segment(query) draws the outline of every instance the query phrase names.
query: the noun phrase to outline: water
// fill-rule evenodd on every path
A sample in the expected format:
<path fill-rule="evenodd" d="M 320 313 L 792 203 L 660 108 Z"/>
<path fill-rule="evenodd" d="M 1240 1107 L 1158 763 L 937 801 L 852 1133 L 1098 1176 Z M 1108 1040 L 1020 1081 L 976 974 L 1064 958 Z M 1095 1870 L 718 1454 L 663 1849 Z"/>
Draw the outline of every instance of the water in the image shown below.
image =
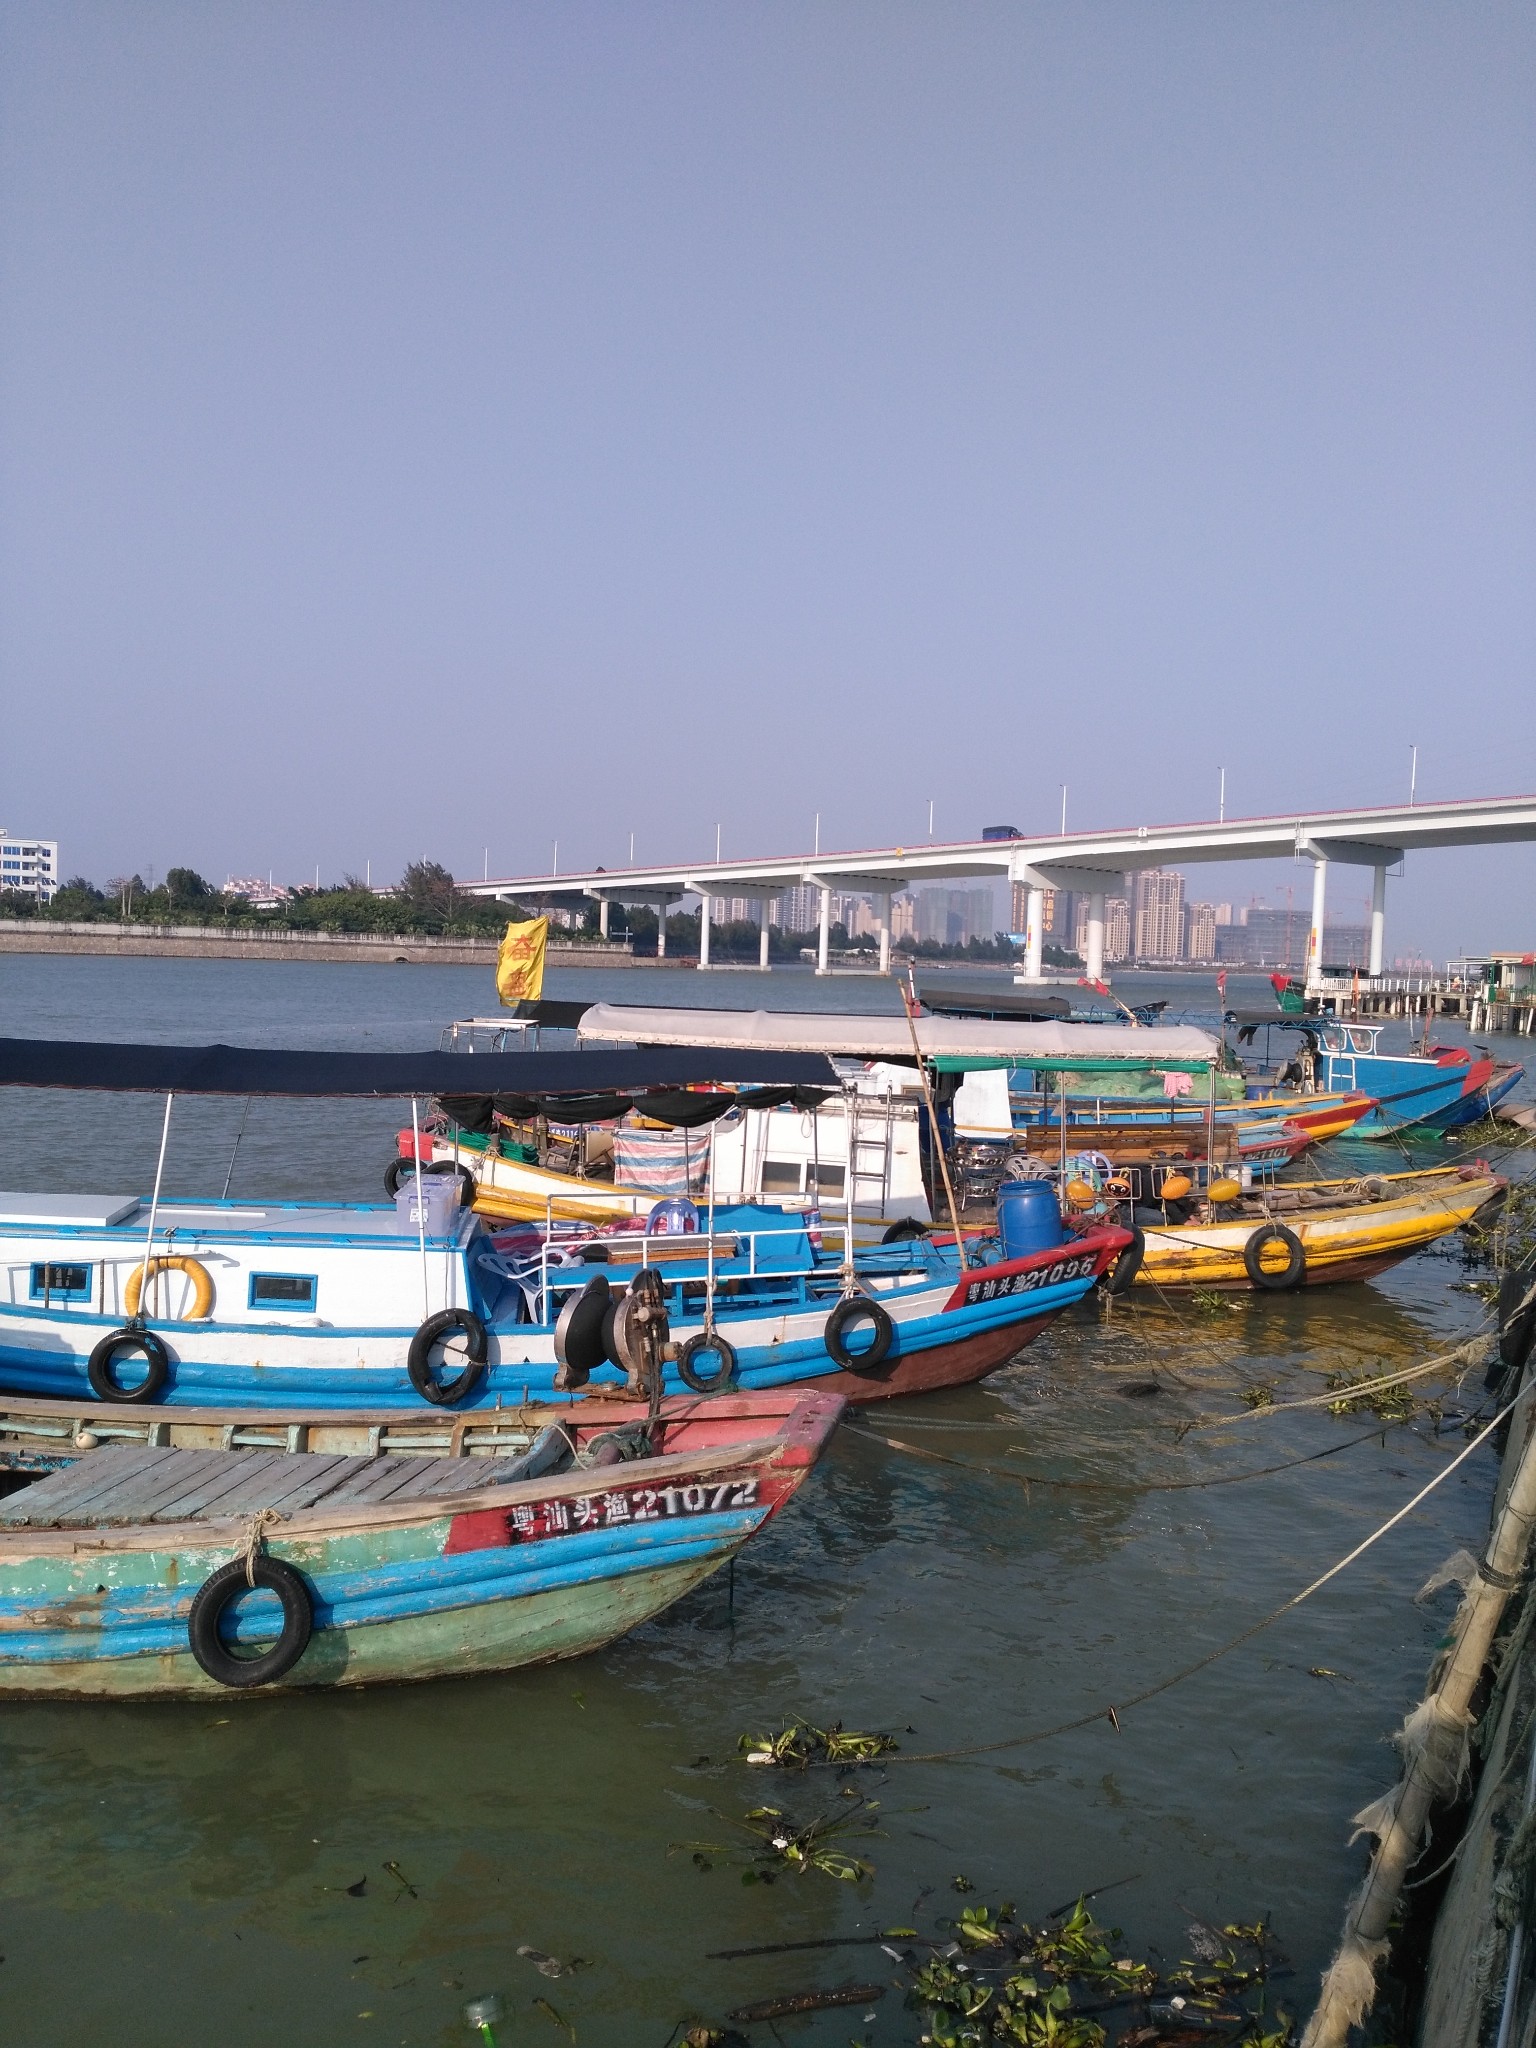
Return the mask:
<path fill-rule="evenodd" d="M 798 1500 L 741 1558 L 732 1613 L 723 1576 L 605 1654 L 541 1671 L 360 1695 L 158 1706 L 18 1705 L 0 1715 L 0 2020 L 8 2048 L 96 2040 L 121 2048 L 464 2044 L 464 1999 L 499 1988 L 511 2014 L 501 2041 L 563 2043 L 542 1997 L 586 2044 L 664 2043 L 675 2024 L 785 1992 L 890 1974 L 875 1949 L 710 1962 L 707 1951 L 918 1924 L 957 1907 L 955 1875 L 1036 1918 L 1082 1889 L 1134 1877 L 1103 1902 L 1135 1950 L 1182 1954 L 1186 1908 L 1218 1922 L 1271 1913 L 1296 1973 L 1285 1988 L 1304 2007 L 1364 1858 L 1345 1846 L 1349 1816 L 1394 1777 L 1386 1735 L 1417 1698 L 1451 1595 L 1420 1609 L 1411 1594 L 1450 1550 L 1484 1536 L 1494 1461 L 1480 1451 L 1406 1524 L 1320 1597 L 1197 1678 L 1111 1723 L 971 1762 L 894 1767 L 883 1786 L 873 1882 L 863 1891 L 816 1876 L 744 1889 L 736 1867 L 697 1868 L 682 1843 L 738 1841 L 728 1818 L 771 1796 L 802 1817 L 833 1797 L 828 1778 L 784 1779 L 730 1763 L 738 1735 L 802 1717 L 889 1730 L 920 1751 L 1020 1734 L 1129 1697 L 1278 1606 L 1440 1470 L 1460 1439 L 1399 1429 L 1268 1479 L 1173 1492 L 1153 1486 L 1221 1478 L 1347 1443 L 1369 1425 L 1319 1410 L 1176 1439 L 1176 1426 L 1262 1381 L 1282 1400 L 1319 1390 L 1325 1370 L 1406 1363 L 1459 1338 L 1479 1320 L 1452 1251 L 1421 1255 L 1373 1284 L 1200 1308 L 1143 1301 L 1063 1321 L 985 1385 L 873 1412 L 873 1427 L 951 1458 L 1073 1485 L 1023 1484 L 886 1448 L 867 1428 L 847 1428 Z M 0 1034 L 408 1049 L 434 1045 L 445 1020 L 491 1008 L 485 975 L 473 969 L 7 958 L 0 961 Z M 151 1176 L 161 1108 L 153 1099 L 13 1093 L 0 1102 L 0 1185 L 137 1189 Z M 375 1196 L 400 1106 L 262 1102 L 253 1106 L 236 1162 L 234 1194 Z M 897 1007 L 890 984 L 792 974 L 711 976 L 660 970 L 559 975 L 551 995 L 789 1007 Z M 168 1180 L 178 1192 L 220 1192 L 241 1105 L 187 1100 L 176 1109 Z M 919 2027 L 891 1991 L 878 2006 L 777 2023 L 786 2042 L 915 2042 Z M 1120 989 L 1208 1016 L 1209 979 L 1123 978 Z M 552 1982 L 515 1954 L 521 1943 L 585 1965 Z M 1133 1400 L 1119 1388 L 1157 1374 L 1169 1391 Z"/>

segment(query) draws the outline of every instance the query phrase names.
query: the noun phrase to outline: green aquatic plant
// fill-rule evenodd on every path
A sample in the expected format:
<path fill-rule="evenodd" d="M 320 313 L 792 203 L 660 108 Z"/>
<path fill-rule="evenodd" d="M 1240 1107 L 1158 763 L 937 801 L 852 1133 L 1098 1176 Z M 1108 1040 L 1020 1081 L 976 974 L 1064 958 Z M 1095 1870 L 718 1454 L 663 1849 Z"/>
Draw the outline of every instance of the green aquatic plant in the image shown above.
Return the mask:
<path fill-rule="evenodd" d="M 1368 1412 L 1385 1421 L 1410 1422 L 1418 1411 L 1415 1396 L 1407 1387 L 1402 1385 L 1380 1388 L 1368 1393 L 1353 1396 L 1348 1389 L 1368 1384 L 1375 1375 L 1368 1371 L 1363 1373 L 1339 1372 L 1328 1375 L 1325 1384 L 1329 1390 L 1337 1391 L 1339 1398 L 1327 1403 L 1328 1413 L 1340 1417 Z"/>
<path fill-rule="evenodd" d="M 840 1722 L 823 1731 L 806 1722 L 792 1724 L 778 1732 L 744 1734 L 739 1738 L 738 1748 L 749 1763 L 805 1768 L 814 1763 L 848 1766 L 870 1763 L 899 1747 L 894 1737 L 885 1733 L 845 1730 Z"/>
<path fill-rule="evenodd" d="M 743 1884 L 772 1883 L 780 1874 L 815 1871 L 839 1881 L 856 1883 L 873 1876 L 873 1867 L 867 1860 L 849 1853 L 843 1845 L 850 1839 L 874 1836 L 882 1832 L 874 1821 L 878 1806 L 855 1795 L 851 1805 L 824 1812 L 800 1823 L 779 1808 L 765 1805 L 749 1810 L 739 1821 L 717 1814 L 733 1827 L 759 1842 L 741 1876 Z M 711 1857 L 733 1862 L 736 1854 L 729 1845 L 690 1842 L 671 1845 L 669 1853 L 690 1850 L 696 1867 L 712 1869 Z"/>
<path fill-rule="evenodd" d="M 1094 1921 L 1084 1898 L 1068 1914 L 1035 1927 L 1017 1920 L 1012 1905 L 966 1907 L 947 1927 L 954 1938 L 920 1961 L 908 1952 L 907 2005 L 919 2013 L 924 2048 L 1104 2048 L 1105 2043 L 1150 2044 L 1170 2033 L 1215 2031 L 1234 2048 L 1288 2048 L 1294 2036 L 1287 2016 L 1267 2017 L 1264 1995 L 1270 1966 L 1266 1925 L 1209 1928 L 1202 1921 L 1190 1929 L 1195 1956 L 1164 1981 L 1149 1964 L 1117 1952 L 1122 1936 Z"/>

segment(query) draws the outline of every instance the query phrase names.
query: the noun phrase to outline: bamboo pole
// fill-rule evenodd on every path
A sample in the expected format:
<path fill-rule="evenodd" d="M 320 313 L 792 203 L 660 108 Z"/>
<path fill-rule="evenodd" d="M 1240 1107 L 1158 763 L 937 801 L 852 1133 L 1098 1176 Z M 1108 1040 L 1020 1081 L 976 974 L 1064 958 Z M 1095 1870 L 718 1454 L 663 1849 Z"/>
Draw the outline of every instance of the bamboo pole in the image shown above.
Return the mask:
<path fill-rule="evenodd" d="M 1437 1685 L 1411 1718 L 1406 1731 L 1407 1768 L 1378 1831 L 1378 1842 L 1365 1882 L 1348 1909 L 1341 1943 L 1323 1978 L 1321 1996 L 1303 2036 L 1301 2048 L 1343 2048 L 1350 2030 L 1374 2002 L 1374 1967 L 1387 1950 L 1387 1935 L 1407 1874 L 1419 1856 L 1431 1809 L 1457 1789 L 1471 1717 L 1470 1705 L 1498 1627 L 1525 1562 L 1536 1515 L 1536 1436 L 1527 1413 L 1519 1424 L 1527 1430 L 1525 1446 L 1484 1557 L 1466 1595 L 1452 1647 Z"/>
<path fill-rule="evenodd" d="M 930 1130 L 944 1185 L 952 1222 L 959 1265 L 962 1272 L 969 1271 L 959 1209 L 955 1197 L 948 1161 L 937 1120 L 936 1108 L 916 1028 L 916 997 L 907 986 L 901 986 L 901 993 L 924 1097 L 928 1112 Z M 911 969 L 909 964 L 908 975 L 910 984 Z"/>

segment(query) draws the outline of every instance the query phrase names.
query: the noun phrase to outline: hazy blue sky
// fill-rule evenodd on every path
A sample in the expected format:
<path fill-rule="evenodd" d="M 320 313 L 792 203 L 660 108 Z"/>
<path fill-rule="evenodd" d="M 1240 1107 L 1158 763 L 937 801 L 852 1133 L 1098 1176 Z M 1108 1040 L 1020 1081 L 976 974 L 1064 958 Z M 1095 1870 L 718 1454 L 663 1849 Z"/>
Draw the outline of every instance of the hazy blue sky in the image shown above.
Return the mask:
<path fill-rule="evenodd" d="M 0 820 L 61 839 L 67 869 L 340 872 L 430 854 L 462 872 L 579 864 L 704 854 L 793 848 L 877 844 L 919 837 L 934 796 L 940 837 L 1055 821 L 1064 780 L 1078 826 L 1211 816 L 1224 763 L 1230 814 L 1403 797 L 1415 740 L 1425 797 L 1536 788 L 1536 14 L 1472 0 L 843 5 L 167 4 L 8 4 L 0 30 Z M 1536 943 L 1536 852 L 1413 859 L 1393 898 L 1388 946 Z"/>

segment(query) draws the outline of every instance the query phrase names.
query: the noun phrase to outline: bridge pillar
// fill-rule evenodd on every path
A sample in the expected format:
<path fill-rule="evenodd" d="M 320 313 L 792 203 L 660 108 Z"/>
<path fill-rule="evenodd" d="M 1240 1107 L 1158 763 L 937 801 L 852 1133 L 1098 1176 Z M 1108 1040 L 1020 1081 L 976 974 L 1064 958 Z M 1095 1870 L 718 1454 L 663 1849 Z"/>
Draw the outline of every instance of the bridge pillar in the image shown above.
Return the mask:
<path fill-rule="evenodd" d="M 658 917 L 657 958 L 666 958 L 667 916 L 671 899 L 664 892 L 658 900 Z"/>
<path fill-rule="evenodd" d="M 1311 920 L 1307 951 L 1305 986 L 1310 993 L 1320 989 L 1323 960 L 1327 873 L 1328 861 L 1318 857 L 1314 862 Z"/>
<path fill-rule="evenodd" d="M 759 927 L 759 970 L 767 971 L 769 967 L 769 898 L 758 898 Z"/>
<path fill-rule="evenodd" d="M 876 896 L 874 905 L 878 924 L 879 956 L 879 972 L 885 975 L 890 970 L 890 941 L 891 893 L 887 891 Z"/>
<path fill-rule="evenodd" d="M 599 928 L 601 938 L 606 941 L 609 937 L 609 916 L 610 906 L 608 897 L 604 896 L 599 899 Z"/>
<path fill-rule="evenodd" d="M 1387 869 L 1383 864 L 1374 868 L 1370 932 L 1368 971 L 1373 978 L 1382 975 L 1384 967 L 1384 930 Z"/>
<path fill-rule="evenodd" d="M 699 923 L 699 956 L 698 965 L 700 970 L 708 969 L 710 964 L 711 900 L 707 892 L 700 894 Z"/>
<path fill-rule="evenodd" d="M 1086 977 L 1092 980 L 1102 980 L 1104 968 L 1106 901 L 1105 891 L 1098 891 L 1090 894 L 1087 920 L 1085 969 Z"/>
<path fill-rule="evenodd" d="M 1040 981 L 1043 971 L 1043 940 L 1044 892 L 1041 887 L 1031 884 L 1027 889 L 1025 965 L 1024 969 L 1026 980 Z"/>
<path fill-rule="evenodd" d="M 819 920 L 817 973 L 823 975 L 829 972 L 830 917 L 831 888 L 823 884 L 819 891 Z"/>

